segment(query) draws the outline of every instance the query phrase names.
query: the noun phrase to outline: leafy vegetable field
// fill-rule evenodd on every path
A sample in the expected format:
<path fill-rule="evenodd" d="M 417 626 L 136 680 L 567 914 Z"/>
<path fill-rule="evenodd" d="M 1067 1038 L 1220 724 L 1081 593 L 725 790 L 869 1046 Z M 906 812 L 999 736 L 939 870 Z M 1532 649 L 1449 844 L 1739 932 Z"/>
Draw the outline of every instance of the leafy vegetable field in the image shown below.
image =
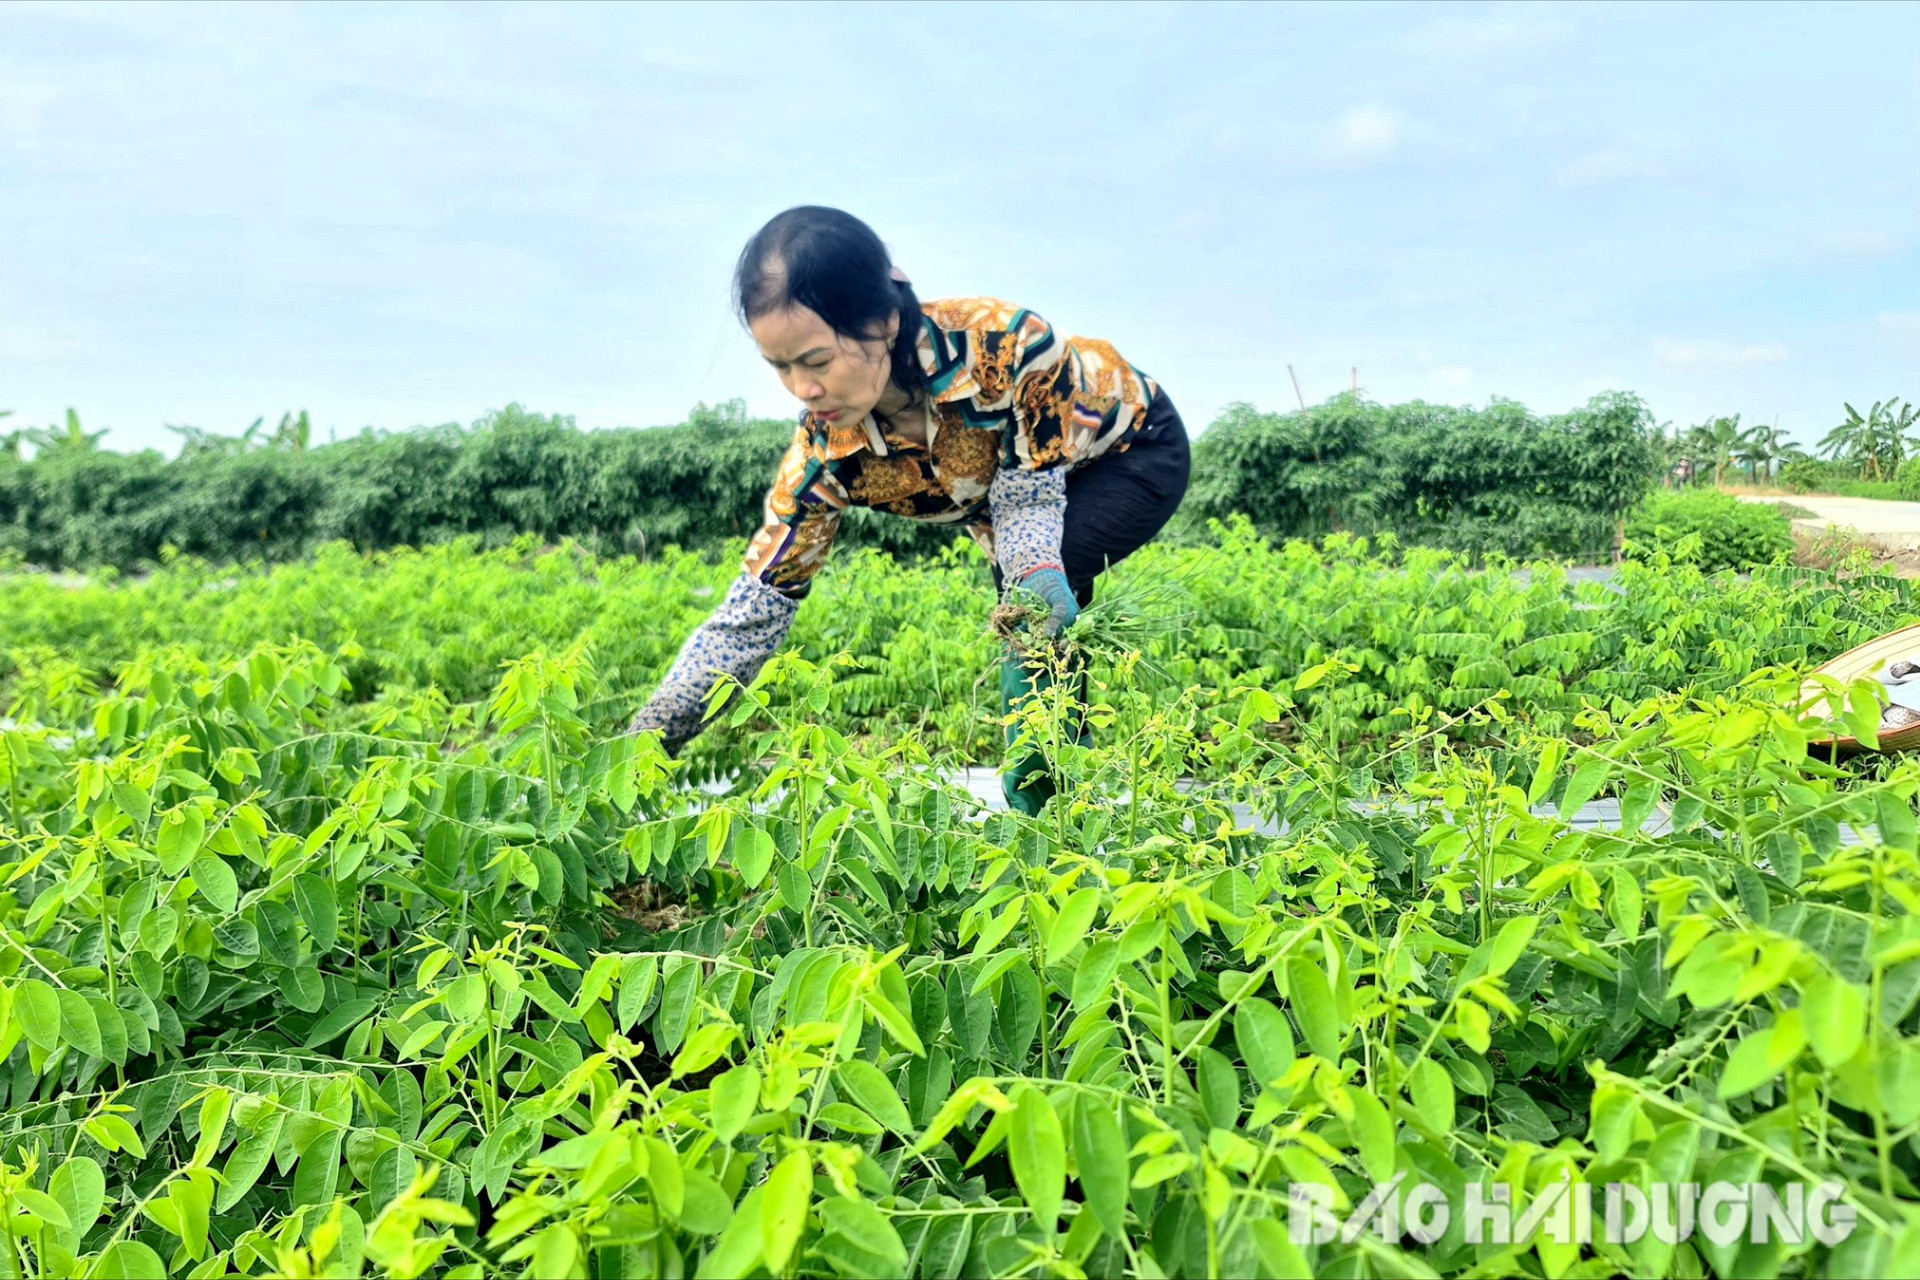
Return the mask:
<path fill-rule="evenodd" d="M 350 554 L 233 574 L 183 562 L 136 583 L 0 582 L 4 695 L 0 847 L 0 1274 L 65 1276 L 1888 1275 L 1920 1267 L 1920 886 L 1911 765 L 1822 763 L 1793 704 L 1801 669 L 1920 613 L 1895 580 L 1628 563 L 1613 587 L 1351 541 L 1274 547 L 1231 525 L 1208 548 L 1150 549 L 1115 574 L 1112 639 L 1147 604 L 1178 626 L 1141 626 L 1093 664 L 1093 746 L 1068 746 L 1062 705 L 1022 713 L 1067 783 L 1040 819 L 978 814 L 951 768 L 996 757 L 986 567 L 968 550 L 910 569 L 859 556 L 826 574 L 790 645 L 681 764 L 617 729 L 730 573 L 696 559 L 598 560 L 569 547 Z M 1289 1193 L 1307 1186 L 1341 1215 L 1393 1178 L 1454 1202 L 1504 1185 L 1517 1219 L 1568 1183 L 1834 1185 L 1853 1230 L 1827 1241 L 1481 1239 L 1461 1213 L 1431 1241 L 1378 1230 L 1302 1238 Z M 1619 798 L 1618 827 L 1575 831 L 1563 818 L 1597 795 Z M 1237 804 L 1281 834 L 1239 826 Z"/>

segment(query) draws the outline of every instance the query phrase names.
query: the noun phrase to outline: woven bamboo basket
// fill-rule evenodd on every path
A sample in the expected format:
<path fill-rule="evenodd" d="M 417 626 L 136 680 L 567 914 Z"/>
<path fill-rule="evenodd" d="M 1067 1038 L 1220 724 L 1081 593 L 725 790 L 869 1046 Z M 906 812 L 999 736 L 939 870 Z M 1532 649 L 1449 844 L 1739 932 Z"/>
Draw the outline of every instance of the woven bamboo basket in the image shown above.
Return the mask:
<path fill-rule="evenodd" d="M 1815 675 L 1825 675 L 1846 683 L 1865 677 L 1874 677 L 1893 661 L 1901 659 L 1920 660 L 1920 624 L 1889 633 L 1837 656 L 1815 670 Z M 1920 748 L 1920 724 L 1879 735 L 1879 751 L 1890 752 Z M 1812 745 L 1842 754 L 1869 750 L 1858 740 L 1849 736 L 1839 736 Z M 1801 690 L 1801 704 L 1804 708 L 1821 701 L 1825 695 L 1811 676 Z"/>

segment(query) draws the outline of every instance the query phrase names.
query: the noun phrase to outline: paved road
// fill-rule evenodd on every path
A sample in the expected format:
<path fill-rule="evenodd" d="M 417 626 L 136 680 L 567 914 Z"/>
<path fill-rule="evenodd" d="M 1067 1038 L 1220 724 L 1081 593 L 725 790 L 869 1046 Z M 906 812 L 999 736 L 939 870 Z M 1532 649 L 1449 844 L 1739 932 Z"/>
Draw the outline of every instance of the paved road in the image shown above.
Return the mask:
<path fill-rule="evenodd" d="M 1831 496 L 1783 496 L 1741 495 L 1741 501 L 1768 503 L 1786 502 L 1814 513 L 1812 517 L 1794 518 L 1795 527 L 1816 531 L 1835 526 L 1850 527 L 1866 538 L 1893 552 L 1920 551 L 1920 502 L 1911 502 Z"/>

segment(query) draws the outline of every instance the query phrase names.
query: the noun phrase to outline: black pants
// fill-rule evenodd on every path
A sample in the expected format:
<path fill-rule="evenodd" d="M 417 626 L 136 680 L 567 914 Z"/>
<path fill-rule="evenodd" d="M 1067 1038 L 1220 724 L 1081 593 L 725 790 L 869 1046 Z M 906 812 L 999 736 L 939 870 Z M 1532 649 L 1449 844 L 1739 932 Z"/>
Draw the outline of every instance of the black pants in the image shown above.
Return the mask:
<path fill-rule="evenodd" d="M 1182 419 L 1163 390 L 1153 396 L 1142 428 L 1125 452 L 1105 454 L 1068 476 L 1062 548 L 1063 569 L 1081 608 L 1093 603 L 1095 577 L 1151 540 L 1176 512 L 1187 491 L 1190 469 L 1189 441 Z M 1003 575 L 996 564 L 993 570 L 996 592 L 1003 588 Z"/>

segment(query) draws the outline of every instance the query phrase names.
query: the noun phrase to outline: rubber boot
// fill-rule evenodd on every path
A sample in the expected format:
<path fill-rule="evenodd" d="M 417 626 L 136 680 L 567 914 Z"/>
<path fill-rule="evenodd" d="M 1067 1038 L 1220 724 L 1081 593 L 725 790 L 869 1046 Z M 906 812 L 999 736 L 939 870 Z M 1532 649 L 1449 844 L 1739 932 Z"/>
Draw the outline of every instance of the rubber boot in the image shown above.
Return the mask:
<path fill-rule="evenodd" d="M 1056 781 L 1048 769 L 1044 754 L 1039 749 L 1029 749 L 1024 755 L 1010 761 L 1002 776 L 1003 794 L 1010 809 L 1029 816 L 1036 816 L 1057 790 Z M 1010 652 L 1003 660 L 1001 671 L 1002 716 L 1011 714 L 1030 694 L 1045 694 L 1055 683 L 1053 674 L 1043 666 L 1031 664 Z M 1086 693 L 1086 673 L 1080 670 L 1076 675 L 1076 715 L 1072 738 L 1076 744 L 1084 744 L 1089 737 L 1088 726 L 1079 710 L 1084 708 Z M 1018 724 L 1006 727 L 1006 743 L 1010 750 L 1020 736 L 1021 728 Z"/>

